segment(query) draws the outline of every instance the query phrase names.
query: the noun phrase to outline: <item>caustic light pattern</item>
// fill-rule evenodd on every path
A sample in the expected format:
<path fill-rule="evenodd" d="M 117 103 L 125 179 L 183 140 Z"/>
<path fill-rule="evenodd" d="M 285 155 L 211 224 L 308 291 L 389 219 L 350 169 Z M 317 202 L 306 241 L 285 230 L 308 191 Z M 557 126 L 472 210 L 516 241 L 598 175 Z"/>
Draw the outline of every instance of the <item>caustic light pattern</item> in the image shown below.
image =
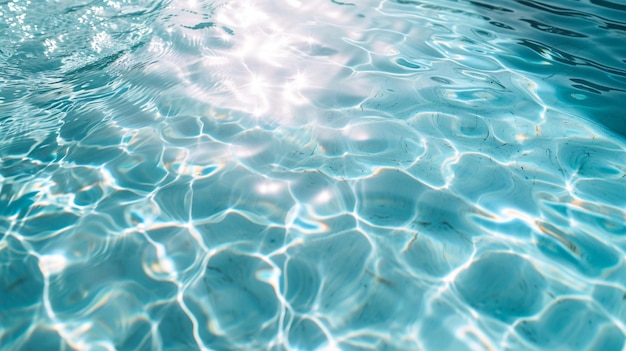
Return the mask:
<path fill-rule="evenodd" d="M 623 6 L 607 1 L 581 1 L 572 7 L 536 1 L 504 1 L 498 6 L 472 1 L 140 1 L 11 1 L 0 4 L 0 95 L 0 345 L 1 350 L 619 350 L 625 346 L 626 321 L 626 128 L 621 114 L 626 85 L 623 40 Z"/>

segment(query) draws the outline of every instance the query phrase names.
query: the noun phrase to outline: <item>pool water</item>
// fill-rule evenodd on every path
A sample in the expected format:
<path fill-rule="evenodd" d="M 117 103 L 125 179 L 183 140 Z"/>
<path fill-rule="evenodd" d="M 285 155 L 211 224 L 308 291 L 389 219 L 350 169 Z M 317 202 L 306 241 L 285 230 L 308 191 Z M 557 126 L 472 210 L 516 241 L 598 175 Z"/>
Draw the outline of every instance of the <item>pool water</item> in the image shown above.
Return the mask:
<path fill-rule="evenodd" d="M 162 0 L 12 0 L 0 2 L 0 350 L 620 350 L 626 346 L 626 89 L 626 6 L 616 0 L 503 0 L 496 4 L 466 0 L 322 0 L 309 2 L 298 0 Z"/>

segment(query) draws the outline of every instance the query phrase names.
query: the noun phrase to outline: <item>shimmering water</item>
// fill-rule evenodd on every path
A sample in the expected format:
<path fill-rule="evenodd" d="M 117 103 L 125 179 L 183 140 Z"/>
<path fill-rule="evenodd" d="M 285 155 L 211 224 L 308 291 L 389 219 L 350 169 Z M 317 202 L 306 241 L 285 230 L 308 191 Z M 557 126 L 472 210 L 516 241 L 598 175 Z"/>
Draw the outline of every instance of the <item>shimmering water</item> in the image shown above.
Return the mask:
<path fill-rule="evenodd" d="M 493 4 L 467 0 L 285 1 L 13 0 L 0 3 L 0 350 L 623 350 L 626 338 L 626 28 L 626 6 L 617 0 L 504 0 Z"/>

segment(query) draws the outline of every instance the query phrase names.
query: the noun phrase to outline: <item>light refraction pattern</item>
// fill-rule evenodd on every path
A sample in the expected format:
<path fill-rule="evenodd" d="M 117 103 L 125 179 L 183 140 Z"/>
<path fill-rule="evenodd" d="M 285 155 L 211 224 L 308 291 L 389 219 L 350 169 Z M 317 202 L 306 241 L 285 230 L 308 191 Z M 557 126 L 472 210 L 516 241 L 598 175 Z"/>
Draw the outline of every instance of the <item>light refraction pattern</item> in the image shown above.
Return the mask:
<path fill-rule="evenodd" d="M 0 281 L 0 349 L 5 350 L 491 350 L 622 350 L 626 337 L 626 130 L 621 112 L 626 86 L 623 40 L 623 7 L 604 1 L 580 1 L 574 10 L 536 1 L 504 1 L 498 6 L 472 1 L 266 1 L 34 1 L 14 0 L 0 4 Z"/>

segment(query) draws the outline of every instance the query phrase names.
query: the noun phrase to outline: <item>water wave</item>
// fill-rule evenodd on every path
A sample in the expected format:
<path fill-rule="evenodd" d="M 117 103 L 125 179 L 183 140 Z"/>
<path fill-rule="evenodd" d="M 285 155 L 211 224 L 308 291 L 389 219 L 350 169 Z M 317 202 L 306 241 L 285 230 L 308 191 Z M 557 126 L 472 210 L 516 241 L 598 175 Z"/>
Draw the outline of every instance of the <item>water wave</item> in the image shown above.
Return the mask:
<path fill-rule="evenodd" d="M 0 3 L 0 83 L 0 299 L 0 344 L 6 350 L 55 349 L 95 350 L 378 349 L 410 350 L 557 349 L 622 349 L 626 340 L 624 236 L 626 229 L 626 130 L 619 103 L 626 92 L 623 5 L 603 0 L 580 1 L 574 9 L 539 1 L 511 0 L 494 5 L 475 1 L 264 1 L 26 1 Z"/>

